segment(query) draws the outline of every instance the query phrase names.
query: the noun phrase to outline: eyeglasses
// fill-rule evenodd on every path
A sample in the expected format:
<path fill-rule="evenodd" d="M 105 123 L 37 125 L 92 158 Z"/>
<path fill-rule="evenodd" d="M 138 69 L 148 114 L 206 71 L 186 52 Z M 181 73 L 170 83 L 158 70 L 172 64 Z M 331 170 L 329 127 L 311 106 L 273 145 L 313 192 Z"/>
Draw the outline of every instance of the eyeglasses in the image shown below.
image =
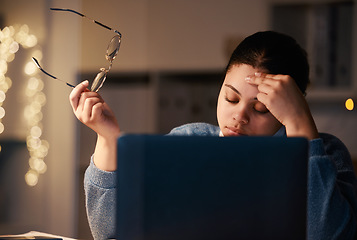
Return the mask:
<path fill-rule="evenodd" d="M 110 41 L 108 45 L 105 57 L 109 61 L 109 65 L 108 69 L 102 68 L 100 68 L 100 71 L 96 76 L 91 84 L 91 91 L 96 92 L 100 91 L 99 90 L 103 85 L 106 79 L 107 75 L 110 70 L 111 69 L 113 60 L 115 59 L 119 50 L 121 42 L 121 38 L 122 36 L 120 32 L 99 22 L 88 17 L 83 14 L 71 9 L 51 8 L 50 9 L 50 10 L 57 11 L 66 11 L 74 13 L 91 21 L 111 31 L 114 31 L 116 34 Z M 33 56 L 32 59 L 40 70 L 47 75 L 52 78 L 63 82 L 67 84 L 68 86 L 73 87 L 75 87 L 73 85 L 68 83 L 68 82 L 62 80 L 47 72 L 42 68 L 37 60 Z"/>

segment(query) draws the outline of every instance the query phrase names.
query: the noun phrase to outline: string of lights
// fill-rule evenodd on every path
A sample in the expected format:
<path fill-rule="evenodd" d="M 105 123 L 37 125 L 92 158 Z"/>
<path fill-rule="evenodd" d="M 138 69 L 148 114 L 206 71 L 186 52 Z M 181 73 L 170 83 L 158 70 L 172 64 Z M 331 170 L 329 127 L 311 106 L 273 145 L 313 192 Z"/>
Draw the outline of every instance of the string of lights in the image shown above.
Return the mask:
<path fill-rule="evenodd" d="M 35 186 L 38 182 L 40 174 L 46 173 L 47 166 L 44 160 L 47 155 L 49 147 L 49 144 L 46 140 L 42 139 L 43 127 L 42 120 L 43 116 L 42 109 L 46 102 L 46 96 L 43 91 L 44 85 L 43 81 L 37 74 L 36 67 L 29 57 L 29 61 L 24 65 L 24 72 L 28 78 L 25 93 L 26 99 L 26 105 L 24 109 L 24 117 L 26 121 L 28 131 L 27 132 L 26 143 L 29 154 L 29 168 L 25 176 L 26 183 L 30 186 Z M 25 25 L 20 26 L 9 26 L 0 30 L 0 134 L 5 131 L 5 127 L 1 120 L 5 117 L 6 110 L 3 108 L 3 104 L 6 99 L 6 94 L 12 85 L 12 79 L 6 74 L 8 69 L 8 64 L 12 62 L 15 58 L 15 54 L 19 51 L 21 47 L 32 51 L 31 56 L 35 56 L 39 61 L 42 57 L 42 52 L 39 48 L 36 35 L 30 34 L 29 26 Z"/>

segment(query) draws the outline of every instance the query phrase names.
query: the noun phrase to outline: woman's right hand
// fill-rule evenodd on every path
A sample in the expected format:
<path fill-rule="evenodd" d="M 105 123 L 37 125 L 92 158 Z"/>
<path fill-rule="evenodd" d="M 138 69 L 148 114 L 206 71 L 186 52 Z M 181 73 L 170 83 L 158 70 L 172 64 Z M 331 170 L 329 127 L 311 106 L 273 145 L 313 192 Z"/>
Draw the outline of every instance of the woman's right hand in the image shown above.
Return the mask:
<path fill-rule="evenodd" d="M 89 84 L 88 81 L 84 81 L 76 86 L 72 91 L 69 97 L 72 108 L 75 115 L 80 121 L 97 133 L 97 141 L 93 159 L 95 165 L 100 169 L 106 171 L 116 171 L 116 141 L 120 133 L 120 128 L 113 112 L 98 93 L 89 91 L 87 88 Z"/>
<path fill-rule="evenodd" d="M 118 137 L 120 131 L 119 126 L 114 114 L 110 108 L 101 97 L 98 93 L 89 91 L 87 88 L 89 84 L 87 80 L 86 80 L 76 86 L 72 91 L 69 97 L 72 108 L 75 115 L 80 121 L 93 130 L 99 135 L 106 138 Z"/>

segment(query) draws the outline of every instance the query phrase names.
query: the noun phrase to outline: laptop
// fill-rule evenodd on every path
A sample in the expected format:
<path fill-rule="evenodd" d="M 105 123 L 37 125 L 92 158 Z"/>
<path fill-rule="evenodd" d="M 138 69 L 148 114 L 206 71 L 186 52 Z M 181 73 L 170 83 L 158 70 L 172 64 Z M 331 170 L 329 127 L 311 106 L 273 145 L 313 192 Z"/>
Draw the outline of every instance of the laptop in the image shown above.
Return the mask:
<path fill-rule="evenodd" d="M 118 165 L 117 218 L 116 224 L 117 238 L 127 240 L 131 239 L 146 240 L 237 239 L 306 239 L 307 171 L 308 141 L 303 138 L 269 137 L 214 137 L 139 135 L 124 135 L 118 139 Z"/>

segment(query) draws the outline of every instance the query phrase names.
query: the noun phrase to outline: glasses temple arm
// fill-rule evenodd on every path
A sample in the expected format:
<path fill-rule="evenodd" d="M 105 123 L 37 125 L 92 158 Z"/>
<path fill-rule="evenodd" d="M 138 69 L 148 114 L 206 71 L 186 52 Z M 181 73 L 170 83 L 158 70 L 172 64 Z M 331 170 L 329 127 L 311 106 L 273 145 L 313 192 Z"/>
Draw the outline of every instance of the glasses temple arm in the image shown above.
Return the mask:
<path fill-rule="evenodd" d="M 111 31 L 113 31 L 121 37 L 122 36 L 120 32 L 110 27 L 95 20 L 90 18 L 87 16 L 74 10 L 70 9 L 54 8 L 50 8 L 50 10 L 57 11 L 66 11 L 74 13 L 80 16 L 88 19 L 94 23 L 98 24 L 98 25 L 103 27 Z"/>
<path fill-rule="evenodd" d="M 70 9 L 55 8 L 50 8 L 50 10 L 59 11 L 67 11 L 72 12 L 81 16 L 81 17 L 85 17 L 85 15 L 78 12 L 74 10 Z"/>
<path fill-rule="evenodd" d="M 32 58 L 32 59 L 37 67 L 39 67 L 37 68 L 43 72 L 43 73 L 52 78 L 63 82 L 67 84 L 66 85 L 70 86 L 70 87 L 74 88 L 75 86 L 58 78 L 53 75 L 50 74 L 43 69 L 40 65 L 37 59 L 33 57 Z"/>

